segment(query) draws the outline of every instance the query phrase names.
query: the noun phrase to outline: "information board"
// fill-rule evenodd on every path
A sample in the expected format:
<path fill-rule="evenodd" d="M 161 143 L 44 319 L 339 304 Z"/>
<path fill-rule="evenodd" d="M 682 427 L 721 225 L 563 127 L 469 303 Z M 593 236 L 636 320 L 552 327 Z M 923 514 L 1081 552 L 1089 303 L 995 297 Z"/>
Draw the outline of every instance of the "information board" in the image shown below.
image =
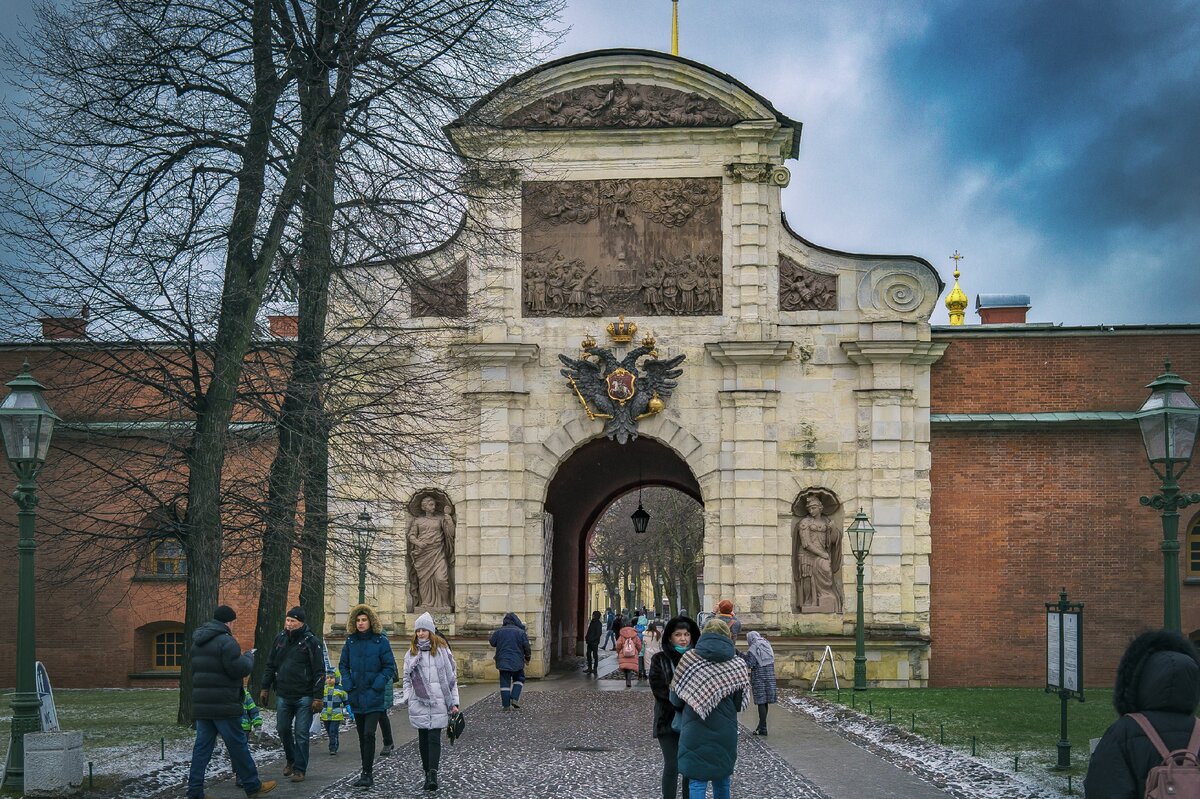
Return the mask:
<path fill-rule="evenodd" d="M 1046 613 L 1046 664 L 1046 690 L 1064 692 L 1081 698 L 1083 693 L 1082 626 L 1081 622 L 1082 608 L 1076 610 L 1048 609 Z"/>
<path fill-rule="evenodd" d="M 1047 612 L 1047 688 L 1057 689 L 1061 687 L 1061 662 L 1060 658 L 1061 614 L 1057 612 Z"/>

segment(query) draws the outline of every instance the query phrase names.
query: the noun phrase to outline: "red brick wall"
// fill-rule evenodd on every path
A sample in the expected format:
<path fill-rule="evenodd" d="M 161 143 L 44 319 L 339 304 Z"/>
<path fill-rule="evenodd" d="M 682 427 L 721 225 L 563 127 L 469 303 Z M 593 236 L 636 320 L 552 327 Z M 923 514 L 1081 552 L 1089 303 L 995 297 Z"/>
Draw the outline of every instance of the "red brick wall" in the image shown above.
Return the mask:
<path fill-rule="evenodd" d="M 1084 601 L 1085 681 L 1092 686 L 1111 684 L 1118 659 L 1131 635 L 1162 624 L 1161 516 L 1137 502 L 1140 495 L 1157 493 L 1159 483 L 1147 465 L 1136 425 L 1099 429 L 957 430 L 936 426 L 932 428 L 931 685 L 1041 685 L 1045 670 L 1045 602 L 1057 600 L 1059 590 L 1066 586 L 1073 601 Z M 1160 372 L 1164 353 L 1183 376 L 1200 381 L 1200 335 L 1118 336 L 1091 337 L 956 338 L 933 370 L 931 384 L 933 413 L 1005 411 L 1135 410 L 1148 394 L 1144 386 Z M 1200 585 L 1181 586 L 1184 632 L 1200 629 Z M 1180 539 L 1197 516 L 1196 506 L 1182 511 Z M 1200 490 L 1200 465 L 1183 479 L 1185 489 Z"/>

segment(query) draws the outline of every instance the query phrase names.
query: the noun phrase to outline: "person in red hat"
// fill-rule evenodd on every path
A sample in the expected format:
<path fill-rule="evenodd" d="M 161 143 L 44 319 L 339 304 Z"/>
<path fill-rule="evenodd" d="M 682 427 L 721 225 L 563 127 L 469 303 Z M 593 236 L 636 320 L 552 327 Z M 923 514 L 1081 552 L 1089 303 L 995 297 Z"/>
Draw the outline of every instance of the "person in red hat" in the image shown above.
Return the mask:
<path fill-rule="evenodd" d="M 736 645 L 741 629 L 741 622 L 734 613 L 734 607 L 731 601 L 726 599 L 719 602 L 716 617 L 726 623 L 730 630 L 732 639 Z"/>

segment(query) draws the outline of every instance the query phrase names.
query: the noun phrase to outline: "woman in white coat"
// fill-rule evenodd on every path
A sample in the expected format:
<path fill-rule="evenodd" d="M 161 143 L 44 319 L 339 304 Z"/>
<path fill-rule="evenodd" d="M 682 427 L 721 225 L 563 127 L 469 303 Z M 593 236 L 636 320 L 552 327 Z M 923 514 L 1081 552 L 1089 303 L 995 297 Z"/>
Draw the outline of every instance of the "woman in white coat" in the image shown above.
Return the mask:
<path fill-rule="evenodd" d="M 437 634 L 433 620 L 429 613 L 423 613 L 415 622 L 412 643 L 404 658 L 403 679 L 403 696 L 407 702 L 410 722 L 418 731 L 418 743 L 425 777 L 424 790 L 436 790 L 438 786 L 437 778 L 441 749 L 441 733 L 449 724 L 449 715 L 459 711 L 459 697 L 455 662 L 446 640 Z"/>

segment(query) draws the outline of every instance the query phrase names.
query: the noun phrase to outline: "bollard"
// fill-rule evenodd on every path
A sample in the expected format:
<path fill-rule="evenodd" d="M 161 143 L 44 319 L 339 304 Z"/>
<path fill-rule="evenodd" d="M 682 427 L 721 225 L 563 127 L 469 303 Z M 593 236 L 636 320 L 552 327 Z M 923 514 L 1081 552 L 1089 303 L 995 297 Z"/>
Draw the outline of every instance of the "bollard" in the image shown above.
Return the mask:
<path fill-rule="evenodd" d="M 856 708 L 856 699 L 857 693 L 855 692 L 851 692 L 851 706 L 852 708 Z"/>
<path fill-rule="evenodd" d="M 868 714 L 874 715 L 873 714 L 873 700 L 869 700 L 868 703 Z"/>
<path fill-rule="evenodd" d="M 939 723 L 939 743 L 943 746 L 945 742 L 944 729 L 944 723 Z"/>
<path fill-rule="evenodd" d="M 93 790 L 94 786 L 93 761 L 88 761 L 88 774 L 89 790 Z"/>
<path fill-rule="evenodd" d="M 1072 779 L 1072 775 L 1068 775 L 1068 780 L 1067 793 L 1070 795 L 1074 795 L 1073 784 Z"/>
<path fill-rule="evenodd" d="M 165 760 L 165 737 L 160 737 L 160 760 Z"/>
<path fill-rule="evenodd" d="M 911 718 L 911 726 L 910 730 L 915 733 L 916 726 L 915 715 L 915 711 L 913 711 Z"/>
<path fill-rule="evenodd" d="M 1019 754 L 1014 755 L 1014 772 L 1019 772 Z"/>
<path fill-rule="evenodd" d="M 972 757 L 976 757 L 976 736 L 972 734 L 971 739 L 971 753 Z"/>
<path fill-rule="evenodd" d="M 888 723 L 893 723 L 893 708 L 889 705 L 887 709 Z"/>

